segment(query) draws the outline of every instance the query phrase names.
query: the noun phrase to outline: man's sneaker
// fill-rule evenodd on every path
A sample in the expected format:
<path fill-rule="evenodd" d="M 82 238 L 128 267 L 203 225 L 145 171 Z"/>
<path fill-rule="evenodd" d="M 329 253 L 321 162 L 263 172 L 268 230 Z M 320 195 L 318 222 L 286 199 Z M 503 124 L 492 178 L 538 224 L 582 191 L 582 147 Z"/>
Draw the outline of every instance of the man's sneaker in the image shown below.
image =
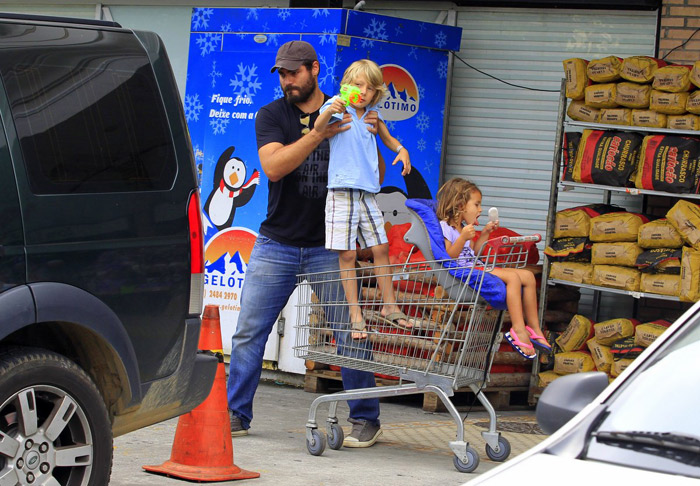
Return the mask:
<path fill-rule="evenodd" d="M 350 435 L 345 438 L 342 446 L 354 448 L 365 448 L 374 445 L 377 440 L 382 433 L 380 426 L 372 424 L 366 421 L 360 421 L 352 419 L 348 419 L 353 425 Z"/>
<path fill-rule="evenodd" d="M 240 418 L 233 414 L 232 410 L 228 410 L 229 415 L 231 435 L 232 437 L 243 436 L 248 434 L 248 429 L 244 428 Z"/>

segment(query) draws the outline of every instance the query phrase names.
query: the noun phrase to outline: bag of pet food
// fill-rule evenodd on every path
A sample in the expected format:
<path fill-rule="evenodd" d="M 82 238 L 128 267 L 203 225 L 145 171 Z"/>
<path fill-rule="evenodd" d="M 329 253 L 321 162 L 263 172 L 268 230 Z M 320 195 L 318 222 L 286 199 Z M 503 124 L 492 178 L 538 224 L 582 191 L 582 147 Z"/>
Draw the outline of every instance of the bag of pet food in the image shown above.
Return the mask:
<path fill-rule="evenodd" d="M 554 340 L 564 352 L 577 351 L 583 349 L 586 342 L 594 336 L 593 322 L 589 319 L 582 315 L 576 314 L 572 318 L 564 332 Z"/>
<path fill-rule="evenodd" d="M 649 222 L 649 217 L 643 214 L 621 211 L 623 212 L 607 213 L 590 219 L 590 230 L 589 237 L 592 242 L 637 242 L 639 228 L 644 224 Z"/>
<path fill-rule="evenodd" d="M 601 110 L 600 119 L 600 123 L 606 124 L 619 125 L 631 125 L 632 121 L 632 110 L 628 108 L 606 108 Z"/>
<path fill-rule="evenodd" d="M 700 174 L 697 167 L 700 163 L 700 139 L 673 135 L 650 135 L 645 137 L 641 149 L 641 153 L 635 177 L 635 186 L 639 189 L 644 189 L 676 193 L 697 193 L 700 183 Z"/>
<path fill-rule="evenodd" d="M 563 65 L 565 76 L 565 94 L 567 98 L 574 100 L 582 100 L 584 97 L 585 89 L 590 83 L 587 74 L 587 69 L 588 61 L 580 58 L 571 58 L 563 61 Z"/>
<path fill-rule="evenodd" d="M 554 360 L 554 372 L 561 375 L 592 371 L 595 369 L 595 364 L 589 352 L 581 351 L 573 351 L 556 354 Z"/>
<path fill-rule="evenodd" d="M 671 322 L 664 320 L 657 320 L 651 322 L 638 325 L 635 330 L 635 344 L 646 348 L 651 344 L 673 324 Z"/>
<path fill-rule="evenodd" d="M 691 114 L 686 114 L 682 115 L 669 115 L 667 118 L 667 128 L 677 130 L 700 130 L 700 116 Z"/>
<path fill-rule="evenodd" d="M 635 343 L 634 335 L 620 339 L 611 344 L 611 352 L 615 361 L 622 359 L 633 359 L 639 356 L 643 352 L 643 348 Z"/>
<path fill-rule="evenodd" d="M 586 106 L 600 109 L 603 108 L 613 108 L 617 107 L 616 96 L 617 85 L 614 83 L 608 83 L 606 84 L 595 84 L 586 87 L 584 93 L 584 99 Z"/>
<path fill-rule="evenodd" d="M 639 324 L 639 320 L 633 319 L 617 318 L 599 322 L 594 325 L 595 340 L 599 343 L 606 346 L 610 346 L 615 342 L 621 339 L 629 337 L 634 335 L 635 326 Z"/>
<path fill-rule="evenodd" d="M 619 106 L 636 109 L 645 109 L 649 107 L 651 90 L 651 86 L 628 82 L 622 82 L 617 84 L 616 95 L 615 101 Z"/>
<path fill-rule="evenodd" d="M 598 123 L 600 116 L 600 110 L 592 107 L 586 106 L 583 101 L 571 101 L 567 110 L 567 114 L 572 120 L 593 123 Z"/>
<path fill-rule="evenodd" d="M 577 153 L 573 177 L 576 182 L 590 183 L 620 187 L 624 187 L 629 184 L 630 176 L 636 169 L 640 149 L 642 144 L 643 138 L 640 134 L 632 132 L 591 130 L 587 129 L 583 132 Z"/>
<path fill-rule="evenodd" d="M 555 215 L 554 238 L 573 237 L 588 237 L 590 232 L 590 219 L 594 217 L 612 212 L 616 212 L 625 211 L 622 207 L 600 203 L 574 207 L 558 211 Z"/>
<path fill-rule="evenodd" d="M 596 83 L 608 83 L 620 79 L 620 72 L 623 59 L 615 56 L 609 56 L 599 59 L 594 59 L 589 62 L 587 66 L 587 75 L 590 80 Z"/>
<path fill-rule="evenodd" d="M 678 296 L 680 293 L 681 279 L 680 275 L 663 274 L 655 273 L 642 273 L 640 281 L 640 290 L 641 292 L 672 296 Z"/>
<path fill-rule="evenodd" d="M 613 358 L 609 347 L 599 343 L 596 339 L 591 339 L 587 342 L 587 346 L 590 352 L 591 356 L 598 371 L 608 373 L 613 363 Z"/>
<path fill-rule="evenodd" d="M 550 267 L 549 276 L 550 278 L 583 284 L 592 284 L 592 279 L 593 267 L 590 263 L 570 262 L 553 262 Z"/>
<path fill-rule="evenodd" d="M 628 81 L 644 84 L 652 82 L 656 71 L 661 67 L 665 66 L 666 62 L 662 60 L 646 56 L 632 56 L 624 59 L 621 67 L 620 74 L 622 78 Z"/>
<path fill-rule="evenodd" d="M 689 95 L 687 92 L 673 93 L 669 93 L 652 89 L 650 97 L 650 103 L 649 108 L 657 112 L 669 115 L 679 115 L 685 113 Z"/>
<path fill-rule="evenodd" d="M 653 110 L 638 110 L 634 109 L 632 113 L 632 125 L 635 126 L 657 128 L 665 128 L 667 125 L 667 114 L 659 113 Z"/>
<path fill-rule="evenodd" d="M 690 93 L 687 100 L 686 105 L 686 111 L 692 114 L 700 114 L 700 91 L 697 90 Z"/>
<path fill-rule="evenodd" d="M 684 200 L 678 200 L 670 210 L 666 213 L 666 218 L 674 227 L 679 233 L 683 241 L 697 250 L 700 250 L 700 206 Z"/>
<path fill-rule="evenodd" d="M 664 248 L 679 248 L 684 244 L 680 234 L 672 224 L 666 218 L 661 218 L 642 225 L 639 228 L 637 243 L 643 248 L 647 249 Z"/>
<path fill-rule="evenodd" d="M 639 291 L 641 275 L 638 270 L 628 267 L 605 265 L 594 265 L 593 272 L 593 285 L 608 287 L 635 292 Z"/>
<path fill-rule="evenodd" d="M 591 263 L 595 265 L 600 264 L 628 266 L 634 266 L 638 257 L 644 250 L 636 244 L 636 242 L 613 242 L 597 243 L 593 244 L 591 252 Z"/>
<path fill-rule="evenodd" d="M 679 299 L 684 302 L 695 302 L 700 300 L 700 251 L 687 247 L 683 247 L 681 262 L 681 286 L 679 294 Z"/>
<path fill-rule="evenodd" d="M 689 91 L 693 86 L 690 80 L 690 73 L 693 66 L 677 65 L 668 65 L 658 69 L 655 73 L 652 85 L 654 89 L 673 93 Z"/>
<path fill-rule="evenodd" d="M 682 251 L 678 248 L 654 248 L 642 252 L 637 258 L 634 266 L 644 273 L 654 273 L 680 275 Z"/>
<path fill-rule="evenodd" d="M 562 149 L 564 165 L 562 173 L 562 181 L 573 181 L 573 172 L 576 158 L 576 154 L 582 134 L 579 132 L 565 132 L 563 140 L 563 151 Z"/>

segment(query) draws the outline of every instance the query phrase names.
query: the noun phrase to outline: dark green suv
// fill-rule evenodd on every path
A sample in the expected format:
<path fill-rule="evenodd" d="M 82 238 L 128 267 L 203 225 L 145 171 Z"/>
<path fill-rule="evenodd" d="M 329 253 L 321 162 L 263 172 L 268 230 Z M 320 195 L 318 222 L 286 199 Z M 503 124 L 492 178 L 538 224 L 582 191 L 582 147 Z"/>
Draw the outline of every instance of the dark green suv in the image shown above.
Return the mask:
<path fill-rule="evenodd" d="M 0 14 L 0 347 L 0 484 L 107 485 L 112 468 L 112 437 L 188 412 L 208 396 L 217 366 L 216 357 L 198 351 L 203 282 L 202 231 L 194 162 L 182 106 L 163 44 L 155 34 L 122 29 L 117 23 Z"/>

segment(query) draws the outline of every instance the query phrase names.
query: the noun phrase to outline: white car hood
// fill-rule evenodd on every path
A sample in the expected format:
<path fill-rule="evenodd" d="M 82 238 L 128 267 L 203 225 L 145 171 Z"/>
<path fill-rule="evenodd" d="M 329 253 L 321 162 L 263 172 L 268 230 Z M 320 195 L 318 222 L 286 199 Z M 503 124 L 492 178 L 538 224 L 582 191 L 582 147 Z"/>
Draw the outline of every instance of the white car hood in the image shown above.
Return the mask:
<path fill-rule="evenodd" d="M 678 476 L 635 469 L 592 461 L 574 459 L 543 453 L 537 453 L 519 462 L 515 457 L 513 466 L 509 467 L 507 463 L 466 484 L 470 486 L 477 484 L 500 485 L 531 484 L 539 483 L 543 480 L 551 481 L 572 486 L 589 486 L 597 484 L 655 484 L 667 486 L 682 485 L 698 485 L 698 480 L 682 476 Z"/>

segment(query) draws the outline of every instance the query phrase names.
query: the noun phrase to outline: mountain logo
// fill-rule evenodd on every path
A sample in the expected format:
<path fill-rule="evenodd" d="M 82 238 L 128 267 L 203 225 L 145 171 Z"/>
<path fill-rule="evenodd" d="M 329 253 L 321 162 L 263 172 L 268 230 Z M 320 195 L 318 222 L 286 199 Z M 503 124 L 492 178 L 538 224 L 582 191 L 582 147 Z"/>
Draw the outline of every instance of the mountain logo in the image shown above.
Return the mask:
<path fill-rule="evenodd" d="M 418 112 L 420 99 L 416 82 L 409 72 L 399 65 L 391 64 L 386 64 L 381 66 L 384 82 L 387 88 L 387 93 L 380 101 L 378 105 L 385 120 L 392 121 L 399 121 L 408 119 L 412 117 Z"/>

